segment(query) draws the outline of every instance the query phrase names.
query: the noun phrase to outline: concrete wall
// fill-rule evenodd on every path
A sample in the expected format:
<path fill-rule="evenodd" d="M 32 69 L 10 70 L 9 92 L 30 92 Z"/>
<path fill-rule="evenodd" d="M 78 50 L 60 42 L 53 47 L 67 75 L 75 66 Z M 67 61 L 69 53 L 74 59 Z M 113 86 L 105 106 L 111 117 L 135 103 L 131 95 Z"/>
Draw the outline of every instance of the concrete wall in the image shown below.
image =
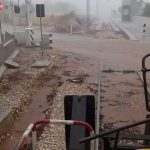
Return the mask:
<path fill-rule="evenodd" d="M 2 65 L 6 59 L 10 56 L 15 49 L 16 47 L 15 40 L 13 39 L 8 41 L 2 45 L 0 45 L 0 65 Z"/>

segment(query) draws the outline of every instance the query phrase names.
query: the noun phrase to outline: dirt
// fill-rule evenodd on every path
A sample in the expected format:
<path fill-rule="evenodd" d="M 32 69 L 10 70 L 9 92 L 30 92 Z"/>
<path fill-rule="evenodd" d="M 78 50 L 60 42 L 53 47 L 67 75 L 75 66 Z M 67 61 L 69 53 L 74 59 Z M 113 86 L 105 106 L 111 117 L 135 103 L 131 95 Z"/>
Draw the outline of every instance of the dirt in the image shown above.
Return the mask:
<path fill-rule="evenodd" d="M 53 98 L 55 94 L 56 90 L 64 81 L 68 80 L 72 82 L 76 79 L 78 79 L 77 81 L 85 82 L 96 85 L 97 83 L 98 68 L 99 64 L 97 61 L 93 61 L 93 59 L 70 53 L 60 53 L 58 56 L 58 52 L 51 51 L 51 55 L 57 56 L 55 62 L 55 66 L 51 69 L 47 69 L 43 71 L 36 70 L 29 67 L 32 62 L 31 58 L 23 57 L 25 51 L 23 50 L 21 54 L 16 59 L 21 61 L 20 64 L 22 64 L 21 74 L 26 73 L 29 75 L 39 75 L 35 78 L 38 80 L 38 83 L 32 85 L 36 89 L 34 93 L 31 97 L 31 104 L 26 106 L 25 113 L 18 121 L 16 121 L 11 129 L 9 129 L 10 137 L 5 139 L 0 146 L 0 149 L 8 149 L 16 145 L 20 137 L 29 124 L 34 121 L 45 117 L 49 117 L 49 114 L 47 114 L 47 107 L 53 104 Z M 124 72 L 112 72 L 103 72 L 101 80 L 101 110 L 102 112 L 101 117 L 103 117 L 101 126 L 103 130 L 108 130 L 114 127 L 120 126 L 145 118 L 146 113 L 145 108 L 144 97 L 143 92 L 143 88 L 140 81 L 138 77 L 135 73 L 131 72 L 130 73 Z M 8 76 L 6 80 L 10 79 L 11 83 L 19 84 L 15 81 L 21 81 L 25 79 L 17 73 L 15 77 Z M 23 62 L 25 62 L 30 59 L 28 62 L 29 66 L 24 69 L 25 67 Z M 31 57 L 32 52 L 26 51 Z M 93 90 L 96 94 L 97 89 Z M 45 51 L 49 54 L 50 55 L 49 51 Z M 138 130 L 137 127 L 134 131 Z M 11 74 L 9 70 L 8 73 Z"/>
<path fill-rule="evenodd" d="M 96 69 L 98 65 L 97 62 L 93 62 L 85 57 L 69 53 L 65 53 L 60 55 L 57 54 L 57 52 L 51 51 L 51 55 L 56 56 L 55 65 L 50 69 L 43 69 L 45 70 L 31 68 L 30 65 L 32 64 L 34 57 L 30 56 L 35 52 L 26 49 L 22 49 L 21 53 L 19 55 L 16 59 L 21 64 L 21 68 L 20 69 L 15 71 L 13 70 L 7 70 L 5 75 L 2 79 L 3 82 L 3 80 L 8 81 L 9 85 L 13 85 L 15 86 L 19 84 L 19 85 L 24 83 L 21 83 L 29 80 L 29 79 L 34 77 L 34 81 L 31 86 L 29 86 L 33 91 L 32 95 L 30 95 L 30 101 L 22 104 L 23 109 L 17 109 L 16 118 L 14 119 L 17 119 L 12 127 L 13 128 L 8 129 L 9 137 L 5 138 L 0 146 L 0 149 L 4 149 L 8 150 L 15 146 L 23 133 L 27 127 L 30 123 L 40 119 L 42 118 L 49 117 L 49 113 L 47 113 L 48 106 L 49 108 L 53 103 L 53 98 L 56 92 L 56 90 L 64 81 L 69 80 L 71 81 L 69 82 L 74 82 L 74 80 L 80 82 L 80 78 L 83 82 L 93 82 L 95 79 L 95 83 L 97 78 L 93 73 L 96 72 Z M 94 66 L 93 68 L 88 71 L 85 69 L 90 66 Z M 24 62 L 28 62 L 26 67 L 24 63 Z M 46 51 L 49 55 L 50 55 L 50 51 Z M 25 53 L 29 54 L 30 52 L 29 58 Z M 37 52 L 37 54 L 34 55 L 38 55 L 38 52 L 40 53 L 40 51 Z M 48 57 L 46 53 L 45 52 L 46 57 Z M 30 59 L 30 61 L 27 60 Z"/>

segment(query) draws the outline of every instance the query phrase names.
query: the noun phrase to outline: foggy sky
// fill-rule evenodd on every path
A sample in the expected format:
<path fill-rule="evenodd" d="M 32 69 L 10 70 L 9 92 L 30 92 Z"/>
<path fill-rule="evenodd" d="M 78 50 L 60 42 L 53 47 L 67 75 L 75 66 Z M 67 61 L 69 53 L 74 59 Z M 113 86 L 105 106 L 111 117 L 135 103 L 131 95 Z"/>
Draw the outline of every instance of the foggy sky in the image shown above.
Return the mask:
<path fill-rule="evenodd" d="M 104 18 L 109 18 L 111 14 L 112 9 L 113 10 L 116 10 L 121 6 L 122 0 L 89 0 L 91 1 L 91 13 L 92 15 L 96 15 L 97 13 L 97 1 L 100 3 L 98 3 L 99 9 L 99 16 Z M 67 2 L 74 5 L 80 12 L 80 13 L 85 14 L 86 14 L 86 1 L 88 0 L 30 0 L 34 3 L 44 3 L 45 1 L 58 2 Z M 145 0 L 143 1 L 149 2 L 149 0 Z M 20 2 L 23 1 L 23 2 L 26 0 L 20 0 Z M 13 0 L 16 1 L 18 0 Z"/>
<path fill-rule="evenodd" d="M 110 16 L 111 10 L 116 9 L 120 6 L 121 6 L 121 1 L 123 0 L 91 0 L 91 14 L 96 15 L 97 13 L 97 1 L 99 1 L 99 15 L 106 16 Z M 55 2 L 62 2 L 64 1 L 70 3 L 74 5 L 79 9 L 81 13 L 85 14 L 86 12 L 86 1 L 88 0 L 50 0 L 47 1 Z M 32 2 L 37 3 L 44 3 L 42 2 L 46 1 L 48 0 L 36 0 L 32 0 Z"/>

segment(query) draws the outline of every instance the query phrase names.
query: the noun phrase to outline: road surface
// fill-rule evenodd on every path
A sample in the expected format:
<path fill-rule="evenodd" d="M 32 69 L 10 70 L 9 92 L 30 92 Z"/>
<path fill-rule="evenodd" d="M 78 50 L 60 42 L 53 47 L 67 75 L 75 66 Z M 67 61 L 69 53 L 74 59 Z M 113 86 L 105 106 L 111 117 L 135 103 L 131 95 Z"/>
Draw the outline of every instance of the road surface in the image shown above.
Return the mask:
<path fill-rule="evenodd" d="M 150 18 L 138 16 L 134 16 L 133 15 L 132 20 L 131 22 L 122 22 L 120 17 L 114 18 L 113 17 L 114 22 L 124 30 L 128 32 L 129 33 L 126 33 L 131 35 L 131 40 L 133 36 L 133 40 L 135 37 L 135 40 L 145 41 L 149 41 L 150 39 Z M 143 32 L 143 28 L 144 30 L 143 25 L 146 24 L 146 29 L 145 27 L 146 32 L 144 34 Z"/>
<path fill-rule="evenodd" d="M 93 58 L 98 61 L 102 61 L 104 65 L 104 69 L 127 70 L 137 70 L 141 69 L 141 60 L 144 55 L 150 52 L 149 50 L 150 45 L 149 42 L 145 41 L 134 41 L 122 39 L 98 39 L 90 37 L 84 36 L 74 35 L 72 36 L 68 34 L 65 34 L 53 33 L 53 47 L 63 52 L 64 51 L 70 52 Z M 127 23 L 129 24 L 127 25 L 132 24 L 132 26 L 130 25 L 128 30 L 139 35 L 140 38 L 141 31 L 140 33 L 141 28 L 140 27 L 144 21 L 141 21 L 139 25 L 139 32 L 136 33 L 138 27 L 133 26 L 133 23 Z M 3 25 L 3 30 L 13 31 L 13 27 L 9 25 Z M 37 38 L 40 38 L 40 31 L 39 27 L 34 27 L 34 28 L 37 32 Z M 43 27 L 44 32 L 50 32 L 49 27 Z M 24 30 L 24 27 L 16 27 L 17 30 Z M 138 21 L 138 18 L 136 18 L 136 21 Z"/>
<path fill-rule="evenodd" d="M 137 70 L 141 69 L 141 60 L 144 55 L 150 52 L 150 44 L 146 42 L 133 41 L 127 40 L 122 40 L 106 39 L 104 40 L 96 39 L 88 37 L 76 36 L 72 36 L 61 34 L 54 34 L 53 39 L 54 37 L 53 43 L 53 47 L 62 51 L 62 52 L 65 51 L 83 55 L 92 58 L 96 59 L 94 60 L 102 61 L 104 66 L 104 69 L 126 70 Z"/>

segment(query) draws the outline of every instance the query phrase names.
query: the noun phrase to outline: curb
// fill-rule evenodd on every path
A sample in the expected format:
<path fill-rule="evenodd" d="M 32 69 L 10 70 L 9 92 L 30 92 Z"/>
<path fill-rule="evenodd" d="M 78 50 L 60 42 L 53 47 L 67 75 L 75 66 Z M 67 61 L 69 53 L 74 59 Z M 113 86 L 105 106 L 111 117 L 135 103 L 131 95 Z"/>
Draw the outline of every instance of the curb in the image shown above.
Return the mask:
<path fill-rule="evenodd" d="M 0 136 L 4 135 L 3 134 L 8 132 L 8 127 L 9 129 L 12 125 L 14 120 L 14 118 L 11 110 L 6 110 L 8 111 L 2 112 L 0 114 Z"/>
<path fill-rule="evenodd" d="M 0 135 L 1 137 L 4 133 L 8 132 L 8 128 L 10 128 L 13 124 L 14 120 L 14 116 L 11 109 L 9 109 L 4 112 L 0 112 Z M 7 60 L 15 58 L 19 53 L 19 50 L 15 50 L 9 57 Z M 0 77 L 1 77 L 7 68 L 4 64 L 1 66 L 0 67 Z"/>
<path fill-rule="evenodd" d="M 13 59 L 18 55 L 20 51 L 19 50 L 15 50 L 9 57 L 7 60 Z M 0 77 L 1 77 L 7 68 L 3 62 L 3 65 L 0 66 Z"/>

